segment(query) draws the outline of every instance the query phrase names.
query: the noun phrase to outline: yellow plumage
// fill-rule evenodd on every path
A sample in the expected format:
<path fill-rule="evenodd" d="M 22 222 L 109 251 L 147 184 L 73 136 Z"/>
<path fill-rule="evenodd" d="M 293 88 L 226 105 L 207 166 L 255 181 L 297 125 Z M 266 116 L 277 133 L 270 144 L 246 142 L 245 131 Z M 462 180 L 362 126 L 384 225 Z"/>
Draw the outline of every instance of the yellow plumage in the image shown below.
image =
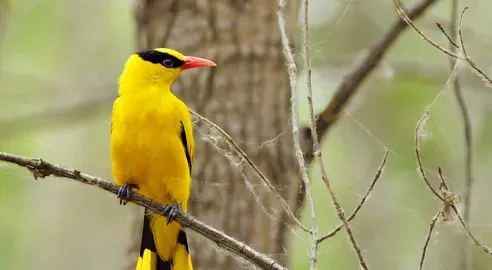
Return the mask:
<path fill-rule="evenodd" d="M 187 106 L 170 91 L 171 85 L 182 70 L 199 67 L 216 66 L 213 62 L 201 58 L 185 56 L 174 50 L 160 48 L 149 51 L 143 51 L 130 56 L 119 79 L 119 96 L 113 106 L 111 134 L 111 151 L 113 175 L 116 183 L 124 188 L 135 187 L 136 191 L 163 204 L 170 205 L 176 202 L 186 213 L 191 184 L 191 169 L 195 152 L 191 118 Z M 186 235 L 178 222 L 173 221 L 167 225 L 167 218 L 154 214 L 150 214 L 145 217 L 140 258 L 138 260 L 137 269 L 146 270 L 158 270 L 162 269 L 187 270 L 192 269 L 191 259 L 188 253 Z"/>

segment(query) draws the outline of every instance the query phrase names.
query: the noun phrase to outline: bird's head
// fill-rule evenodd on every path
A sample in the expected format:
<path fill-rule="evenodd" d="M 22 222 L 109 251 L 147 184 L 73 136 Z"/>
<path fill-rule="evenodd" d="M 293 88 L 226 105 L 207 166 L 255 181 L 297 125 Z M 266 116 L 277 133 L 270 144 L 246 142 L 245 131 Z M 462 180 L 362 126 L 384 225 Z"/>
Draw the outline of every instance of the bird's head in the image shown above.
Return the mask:
<path fill-rule="evenodd" d="M 157 84 L 168 85 L 170 86 L 180 73 L 185 70 L 195 68 L 212 67 L 217 65 L 213 62 L 203 58 L 191 56 L 185 56 L 177 51 L 167 48 L 155 48 L 157 49 L 141 51 L 131 55 L 125 64 L 125 67 L 119 81 L 121 88 L 126 84 L 136 86 L 144 84 Z"/>

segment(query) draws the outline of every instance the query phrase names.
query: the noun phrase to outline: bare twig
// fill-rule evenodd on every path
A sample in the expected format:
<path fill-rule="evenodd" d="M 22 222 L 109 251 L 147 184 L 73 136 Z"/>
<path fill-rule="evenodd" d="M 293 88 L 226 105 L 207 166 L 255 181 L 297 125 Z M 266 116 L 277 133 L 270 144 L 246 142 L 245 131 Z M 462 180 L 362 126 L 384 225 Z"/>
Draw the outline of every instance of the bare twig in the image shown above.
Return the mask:
<path fill-rule="evenodd" d="M 256 251 L 249 246 L 202 222 L 187 214 L 180 211 L 177 215 L 176 220 L 186 227 L 214 242 L 220 247 L 228 251 L 238 255 L 261 269 L 269 270 L 274 269 L 283 270 L 287 269 L 274 260 L 263 254 Z M 118 193 L 118 186 L 113 183 L 105 181 L 97 177 L 92 176 L 73 169 L 68 168 L 39 159 L 33 159 L 11 154 L 10 153 L 0 152 L 0 160 L 21 166 L 29 169 L 33 174 L 35 178 L 41 178 L 51 175 L 75 180 L 81 183 L 98 187 L 114 194 Z M 129 200 L 150 210 L 156 213 L 163 213 L 165 206 L 135 192 L 132 192 Z"/>
<path fill-rule="evenodd" d="M 372 191 L 375 185 L 379 179 L 386 164 L 389 151 L 387 150 L 386 149 L 384 157 L 380 165 L 379 166 L 377 171 L 370 185 L 363 196 L 361 200 L 357 206 L 348 218 L 347 221 L 351 221 L 355 218 L 357 214 L 364 204 L 368 197 Z M 325 240 L 332 237 L 337 233 L 343 228 L 343 224 L 339 224 L 337 227 L 330 232 L 323 236 L 324 237 L 319 238 L 318 243 L 320 243 Z"/>
<path fill-rule="evenodd" d="M 490 43 L 488 42 L 492 37 L 489 33 L 484 31 L 480 31 L 475 27 L 463 27 L 462 30 L 467 33 L 468 39 L 472 39 L 476 45 L 486 48 L 490 48 Z M 436 21 L 442 20 L 437 16 L 430 15 L 422 20 L 420 29 L 432 29 L 436 25 Z M 447 29 L 447 31 L 452 30 L 450 26 L 451 26 L 451 22 L 442 22 L 440 28 Z"/>
<path fill-rule="evenodd" d="M 398 0 L 393 0 L 393 2 L 399 16 L 409 25 L 425 40 L 430 44 L 436 48 L 449 56 L 453 57 L 454 58 L 460 58 L 457 54 L 451 51 L 440 46 L 440 45 L 433 41 L 424 34 L 423 33 L 420 29 L 415 26 L 412 20 L 406 13 L 400 5 Z"/>
<path fill-rule="evenodd" d="M 441 196 L 444 198 L 442 212 L 443 218 L 443 222 L 451 221 L 452 219 L 451 211 L 451 207 L 454 201 L 457 196 L 450 192 L 444 178 L 441 167 L 438 167 L 438 177 L 441 182 L 440 188 Z"/>
<path fill-rule="evenodd" d="M 421 177 L 432 192 L 437 197 L 442 201 L 446 200 L 441 196 L 437 190 L 433 188 L 433 187 L 428 180 L 426 176 L 421 156 L 420 152 L 419 137 L 419 136 L 421 132 L 422 125 L 427 119 L 429 114 L 429 110 L 425 110 L 423 115 L 421 119 L 418 122 L 416 126 L 415 133 L 415 150 L 418 166 L 419 171 L 421 175 Z"/>
<path fill-rule="evenodd" d="M 416 125 L 415 138 L 415 149 L 418 166 L 422 178 L 434 195 L 442 201 L 443 205 L 439 213 L 444 213 L 444 219 L 450 219 L 449 208 L 453 209 L 470 241 L 482 249 L 487 254 L 492 255 L 492 249 L 480 243 L 471 233 L 467 225 L 467 223 L 461 216 L 453 201 L 457 196 L 450 192 L 446 183 L 440 167 L 438 169 L 438 176 L 441 182 L 441 194 L 434 189 L 426 177 L 423 166 L 419 148 L 419 135 L 422 124 L 428 119 L 430 105 L 424 112 L 423 116 Z M 445 49 L 436 44 L 426 37 L 421 31 L 416 28 L 400 6 L 397 0 L 393 0 L 400 16 L 410 25 L 427 41 L 435 47 L 449 55 L 457 59 L 467 61 L 473 69 L 479 73 L 484 79 L 492 84 L 492 82 L 469 58 L 466 52 L 461 31 L 462 19 L 463 15 L 467 8 L 465 8 L 461 14 L 460 23 L 458 30 L 458 36 L 460 40 L 461 48 L 461 54 L 465 57 L 464 59 L 453 52 Z M 458 47 L 456 43 L 452 40 L 451 36 L 446 33 L 440 24 L 437 25 L 449 40 L 451 45 L 451 49 Z M 422 267 L 425 256 L 425 252 L 428 241 L 429 241 L 433 226 L 431 221 L 431 228 L 425 245 L 420 264 L 420 268 Z M 454 74 L 457 66 L 457 62 L 453 61 L 452 72 L 451 76 L 447 82 L 456 79 L 456 74 Z M 431 105 L 437 100 L 437 96 L 436 98 Z M 456 91 L 460 92 L 458 87 Z M 441 91 L 438 96 L 443 92 Z"/>
<path fill-rule="evenodd" d="M 291 93 L 291 120 L 295 152 L 302 180 L 304 184 L 304 189 L 309 206 L 312 226 L 313 245 L 311 257 L 311 268 L 312 270 L 316 269 L 317 239 L 317 231 L 315 207 L 312 195 L 310 181 L 308 176 L 306 164 L 300 144 L 299 127 L 297 116 L 296 89 L 297 69 L 291 49 L 289 45 L 289 40 L 287 35 L 286 24 L 284 16 L 285 4 L 284 0 L 278 0 L 278 12 L 277 14 L 284 54 L 287 62 L 287 70 L 289 78 Z"/>
<path fill-rule="evenodd" d="M 393 24 L 387 33 L 371 46 L 367 55 L 351 72 L 346 75 L 336 90 L 333 98 L 324 110 L 318 115 L 316 123 L 316 130 L 320 139 L 322 138 L 338 119 L 341 112 L 349 102 L 351 97 L 355 95 L 361 84 L 378 65 L 385 54 L 402 33 L 408 26 L 403 19 L 399 18 Z M 413 20 L 423 15 L 425 11 L 438 0 L 423 0 L 407 8 L 407 17 Z M 311 137 L 311 129 L 307 126 L 302 132 L 304 140 L 309 141 L 306 145 L 312 146 Z M 313 151 L 312 147 L 304 147 L 306 161 L 310 162 L 313 158 Z"/>
<path fill-rule="evenodd" d="M 458 211 L 458 210 L 454 204 L 450 205 L 456 214 L 462 226 L 465 233 L 473 244 L 480 248 L 487 254 L 492 255 L 492 249 L 489 247 L 479 242 L 472 234 L 467 224 L 463 218 L 461 216 Z"/>
<path fill-rule="evenodd" d="M 438 177 L 441 182 L 441 187 L 443 187 L 447 190 L 449 190 L 449 189 L 446 183 L 443 175 L 442 168 L 440 167 L 438 167 Z"/>
<path fill-rule="evenodd" d="M 489 86 L 492 86 L 492 79 L 483 72 L 469 57 L 467 53 L 465 48 L 463 39 L 462 30 L 461 31 L 462 26 L 463 16 L 468 7 L 465 7 L 462 12 L 460 16 L 460 18 L 458 30 L 458 34 L 460 41 L 462 54 L 463 54 L 466 60 L 472 68 L 472 70 L 476 71 L 483 80 L 485 80 L 486 85 L 488 82 Z"/>
<path fill-rule="evenodd" d="M 467 225 L 467 224 L 460 214 L 454 203 L 455 198 L 458 197 L 448 190 L 448 186 L 445 181 L 442 171 L 440 167 L 438 169 L 438 176 L 441 182 L 442 195 L 436 192 L 427 180 L 423 171 L 423 166 L 418 148 L 418 134 L 416 134 L 416 149 L 419 170 L 421 173 L 423 178 L 427 185 L 433 192 L 435 196 L 441 200 L 443 204 L 442 208 L 440 212 L 445 213 L 445 216 L 444 218 L 447 219 L 446 215 L 449 216 L 449 214 L 446 214 L 447 209 L 449 208 L 453 209 L 461 224 L 465 233 L 469 237 L 470 241 L 480 248 L 487 254 L 492 255 L 492 249 L 489 247 L 481 243 L 473 236 Z M 417 125 L 417 131 L 419 128 L 421 123 L 425 120 L 428 115 L 428 110 L 424 114 L 424 115 Z"/>
<path fill-rule="evenodd" d="M 469 223 L 471 202 L 471 193 L 473 181 L 472 174 L 472 146 L 471 123 L 469 114 L 460 84 L 460 80 L 457 74 L 453 86 L 458 105 L 463 121 L 463 129 L 465 141 L 465 181 L 464 204 L 464 218 L 467 223 Z M 449 36 L 439 24 L 437 25 L 446 36 L 450 42 L 450 50 L 455 53 L 460 47 L 452 40 L 458 38 L 460 39 L 463 54 L 467 59 L 467 54 L 464 45 L 461 33 L 462 23 L 462 19 L 461 19 L 466 8 L 462 12 L 459 25 L 459 34 L 457 30 L 458 10 L 458 0 L 452 0 L 450 24 L 451 33 Z M 464 258 L 462 264 L 462 269 L 472 269 L 472 255 L 468 241 L 464 243 Z M 456 64 L 456 59 L 450 57 L 450 66 L 452 72 Z M 441 168 L 439 168 L 439 174 L 441 179 L 443 180 Z M 449 208 L 444 212 L 449 212 Z"/>
<path fill-rule="evenodd" d="M 492 255 L 492 249 L 489 247 L 481 243 L 473 236 L 467 224 L 467 222 L 460 214 L 455 204 L 454 205 L 454 200 L 457 196 L 450 191 L 449 190 L 442 172 L 442 170 L 439 166 L 438 171 L 438 176 L 441 182 L 441 187 L 444 189 L 443 192 L 445 194 L 445 201 L 443 201 L 443 214 L 448 208 L 452 209 L 458 218 L 466 235 L 467 235 L 470 241 L 478 247 L 482 249 L 486 254 Z"/>
<path fill-rule="evenodd" d="M 454 212 L 458 218 L 466 235 L 467 235 L 470 241 L 478 247 L 482 249 L 486 254 L 492 255 L 492 249 L 489 247 L 481 243 L 474 237 L 469 228 L 466 221 L 464 219 L 460 214 L 455 204 L 454 205 L 454 200 L 457 196 L 448 190 L 447 184 L 445 183 L 445 179 L 442 172 L 441 168 L 438 169 L 438 173 L 439 179 L 440 179 L 445 190 L 444 191 L 447 195 L 447 199 L 444 203 L 444 207 L 453 209 Z"/>
<path fill-rule="evenodd" d="M 456 53 L 455 49 L 458 49 L 459 47 L 453 40 L 445 30 L 440 22 L 436 22 L 436 25 L 446 37 L 447 38 L 451 45 L 450 50 L 454 53 Z M 457 37 L 456 32 L 455 27 L 456 29 L 455 19 L 454 20 L 452 19 L 452 21 L 450 27 L 452 30 L 453 33 L 454 31 L 453 37 Z M 454 17 L 452 14 L 452 16 L 453 19 Z M 452 0 L 455 1 L 457 0 Z"/>
<path fill-rule="evenodd" d="M 328 178 L 327 172 L 324 166 L 323 157 L 316 130 L 316 117 L 314 112 L 312 92 L 311 75 L 311 69 L 309 45 L 308 13 L 308 0 L 304 0 L 304 25 L 303 29 L 304 37 L 303 56 L 304 56 L 307 74 L 308 104 L 311 123 L 311 131 L 314 157 L 317 161 L 320 168 L 321 176 L 328 190 L 334 206 L 352 245 L 356 253 L 360 263 L 363 269 L 368 270 L 369 268 L 365 261 L 359 246 L 347 220 L 343 209 L 338 200 L 335 192 Z M 311 256 L 311 269 L 315 269 L 316 260 L 317 244 L 318 246 L 317 238 L 314 237 L 317 233 L 317 228 L 313 225 L 313 245 Z M 315 222 L 315 218 L 313 215 L 313 224 Z"/>
<path fill-rule="evenodd" d="M 492 79 L 485 74 L 468 56 L 464 47 L 462 35 L 460 28 L 458 30 L 458 35 L 460 39 L 461 47 L 461 51 L 462 55 L 457 54 L 457 53 L 450 50 L 444 48 L 432 40 L 428 37 L 418 28 L 414 24 L 411 19 L 407 15 L 398 2 L 398 0 L 393 0 L 394 5 L 397 11 L 399 16 L 409 25 L 426 41 L 434 47 L 444 53 L 451 57 L 456 59 L 465 60 L 469 64 L 473 71 L 477 73 L 480 78 L 482 78 L 487 86 L 492 86 Z M 462 22 L 463 14 L 468 8 L 467 7 L 461 12 L 460 23 L 460 27 Z M 439 29 L 445 33 L 444 29 L 438 25 Z M 445 32 L 446 38 L 450 39 L 450 36 Z M 453 42 L 453 46 L 457 44 Z"/>
<path fill-rule="evenodd" d="M 447 203 L 446 197 L 444 197 L 431 185 L 426 176 L 420 152 L 420 143 L 419 139 L 422 134 L 424 134 L 423 128 L 429 116 L 429 111 L 433 105 L 434 105 L 445 90 L 448 89 L 449 85 L 454 82 L 457 74 L 457 63 L 455 66 L 444 87 L 437 95 L 432 102 L 428 105 L 423 114 L 420 120 L 417 122 L 415 130 L 415 143 L 414 145 L 416 157 L 418 165 L 418 169 L 420 173 L 422 179 L 426 184 L 427 186 L 437 198 L 439 198 L 442 202 Z"/>
<path fill-rule="evenodd" d="M 428 246 L 429 243 L 438 218 L 442 211 L 442 209 L 438 211 L 431 220 L 430 224 L 429 225 L 429 230 L 427 235 L 426 236 L 422 251 L 419 267 L 419 270 L 422 270 L 423 268 L 424 261 L 425 259 Z"/>
<path fill-rule="evenodd" d="M 447 200 L 444 205 L 444 209 L 449 208 L 453 209 L 461 224 L 465 233 L 468 237 L 470 241 L 480 248 L 486 253 L 490 255 L 492 255 L 492 249 L 489 247 L 479 242 L 472 234 L 467 224 L 467 221 L 462 217 L 461 216 L 457 208 L 454 203 L 454 200 L 457 196 L 450 192 L 446 183 L 442 171 L 442 170 L 439 166 L 438 171 L 438 176 L 441 182 L 441 184 L 444 189 L 444 193 L 446 194 Z"/>
<path fill-rule="evenodd" d="M 469 7 L 465 7 L 462 11 L 460 15 L 459 25 L 458 26 L 458 35 L 457 35 L 460 41 L 461 47 L 462 52 L 464 56 L 468 59 L 468 55 L 465 47 L 464 44 L 462 32 L 462 23 L 464 14 L 468 8 Z M 455 5 L 453 2 L 453 6 L 456 5 L 456 10 L 457 8 L 457 2 Z M 452 31 L 456 32 L 456 29 L 452 29 Z M 458 1 L 456 0 L 455 0 L 453 1 Z"/>
<path fill-rule="evenodd" d="M 316 135 L 315 128 L 314 111 L 313 109 L 312 92 L 311 67 L 309 51 L 309 22 L 308 11 L 309 1 L 307 0 L 302 1 L 304 5 L 303 12 L 304 19 L 303 26 L 303 53 L 307 75 L 308 102 L 310 111 L 313 134 Z M 311 270 L 317 270 L 318 239 L 318 229 L 316 223 L 316 218 L 313 206 L 313 212 L 311 216 L 312 224 L 312 244 L 310 262 L 311 260 Z M 323 162 L 320 148 L 318 144 L 317 138 L 313 138 L 313 145 L 314 151 L 317 155 L 317 159 L 319 160 L 320 166 L 323 166 Z M 320 167 L 323 173 L 324 171 L 323 180 L 327 181 L 326 172 L 323 167 Z M 334 201 L 336 206 L 338 203 L 334 194 L 331 195 Z M 301 157 L 302 153 L 300 147 L 299 150 L 299 154 Z M 328 186 L 331 194 L 330 184 L 328 182 Z M 348 228 L 346 232 L 350 233 L 350 228 Z M 293 111 L 290 113 L 294 114 L 297 112 Z M 292 99 L 294 99 L 294 95 L 292 95 Z M 343 217 L 343 210 L 341 210 L 342 214 Z M 337 209 L 337 213 L 339 209 L 340 207 Z"/>
<path fill-rule="evenodd" d="M 257 175 L 277 198 L 293 221 L 303 230 L 311 234 L 311 231 L 307 228 L 298 220 L 296 216 L 291 210 L 287 203 L 277 191 L 271 182 L 266 176 L 258 167 L 253 161 L 239 146 L 233 139 L 230 135 L 217 125 L 205 117 L 194 111 L 189 109 L 190 113 L 216 130 L 231 144 L 240 156 L 244 159 Z"/>

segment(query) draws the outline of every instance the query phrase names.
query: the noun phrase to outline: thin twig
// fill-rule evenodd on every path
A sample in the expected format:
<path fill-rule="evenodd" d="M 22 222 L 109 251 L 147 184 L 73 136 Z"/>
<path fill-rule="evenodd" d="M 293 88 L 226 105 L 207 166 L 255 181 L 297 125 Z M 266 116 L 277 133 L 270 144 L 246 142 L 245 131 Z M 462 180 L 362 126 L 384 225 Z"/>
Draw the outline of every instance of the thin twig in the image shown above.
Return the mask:
<path fill-rule="evenodd" d="M 443 187 L 447 190 L 449 190 L 449 189 L 446 183 L 443 175 L 442 168 L 440 167 L 438 167 L 438 178 L 440 179 L 442 187 Z"/>
<path fill-rule="evenodd" d="M 309 205 L 312 227 L 313 246 L 311 260 L 311 270 L 316 269 L 316 263 L 317 245 L 315 248 L 317 237 L 317 230 L 315 206 L 313 201 L 310 182 L 307 171 L 307 167 L 300 144 L 299 127 L 299 123 L 297 118 L 296 87 L 297 69 L 291 49 L 289 45 L 289 40 L 287 35 L 286 24 L 284 16 L 285 4 L 284 0 L 278 0 L 278 11 L 277 16 L 280 30 L 283 49 L 286 60 L 287 70 L 289 77 L 291 96 L 291 120 L 293 137 L 295 152 L 301 176 L 304 186 L 307 201 Z"/>
<path fill-rule="evenodd" d="M 387 150 L 386 149 L 384 157 L 378 168 L 378 169 L 370 185 L 363 196 L 361 200 L 357 206 L 348 218 L 347 221 L 349 222 L 353 220 L 356 216 L 359 211 L 362 207 L 379 179 L 386 164 L 389 151 Z M 319 238 L 318 243 L 320 243 L 325 240 L 332 237 L 336 234 L 343 228 L 343 224 L 339 224 L 337 227 L 330 232 L 323 236 L 324 237 Z"/>
<path fill-rule="evenodd" d="M 330 102 L 318 116 L 316 124 L 319 139 L 321 139 L 336 122 L 340 117 L 343 110 L 347 105 L 352 97 L 356 94 L 360 86 L 364 81 L 378 65 L 389 50 L 408 26 L 408 25 L 402 18 L 397 18 L 386 34 L 385 34 L 372 45 L 371 45 L 365 58 L 359 63 L 346 75 L 338 86 Z M 422 0 L 408 7 L 408 17 L 414 20 L 421 16 L 434 4 L 439 0 Z M 313 158 L 312 142 L 309 142 L 304 149 L 307 162 L 311 162 Z M 304 141 L 310 141 L 312 137 L 310 133 L 311 131 L 309 127 L 305 127 L 302 131 Z M 302 193 L 299 199 L 302 200 Z"/>
<path fill-rule="evenodd" d="M 490 255 L 492 255 L 492 249 L 489 247 L 481 243 L 473 236 L 465 220 L 460 214 L 457 208 L 454 203 L 454 198 L 458 197 L 454 195 L 453 194 L 453 193 L 448 190 L 448 187 L 445 181 L 441 168 L 439 166 L 438 171 L 438 176 L 441 182 L 442 187 L 444 187 L 444 193 L 449 194 L 445 197 L 447 197 L 445 202 L 444 200 L 443 212 L 447 208 L 451 208 L 454 212 L 458 218 L 462 226 L 465 233 L 468 237 L 472 243 L 473 243 L 480 248 L 486 253 Z"/>
<path fill-rule="evenodd" d="M 460 16 L 460 18 L 458 30 L 458 34 L 460 41 L 461 46 L 461 50 L 466 60 L 472 68 L 472 70 L 476 71 L 482 78 L 485 82 L 489 84 L 489 86 L 492 86 L 492 79 L 483 72 L 469 57 L 466 50 L 463 39 L 462 30 L 462 23 L 464 14 L 468 7 L 465 7 L 462 12 Z"/>
<path fill-rule="evenodd" d="M 418 168 L 421 175 L 421 177 L 432 192 L 437 197 L 442 201 L 444 202 L 445 200 L 433 187 L 428 180 L 425 173 L 423 164 L 420 152 L 419 137 L 419 135 L 421 131 L 422 125 L 427 119 L 429 114 L 429 110 L 425 110 L 423 115 L 421 119 L 418 122 L 415 129 L 415 151 L 418 164 Z"/>
<path fill-rule="evenodd" d="M 454 204 L 450 205 L 456 214 L 462 226 L 465 233 L 468 237 L 472 243 L 473 243 L 478 247 L 482 249 L 486 254 L 492 255 L 492 249 L 489 247 L 479 242 L 472 234 L 467 224 L 463 218 L 461 216 L 458 211 L 458 210 Z"/>
<path fill-rule="evenodd" d="M 314 112 L 311 78 L 311 67 L 309 51 L 308 9 L 308 0 L 304 0 L 304 39 L 303 54 L 304 56 L 307 74 L 308 104 L 311 123 L 311 131 L 314 157 L 317 161 L 320 168 L 321 176 L 328 190 L 334 206 L 351 243 L 355 251 L 361 265 L 363 269 L 368 270 L 369 268 L 365 261 L 359 246 L 347 220 L 343 209 L 338 200 L 335 192 L 328 178 L 327 172 L 325 168 L 321 149 L 316 130 L 316 116 Z M 311 262 L 312 264 L 316 262 L 315 254 L 312 254 L 317 251 L 317 239 L 315 238 L 314 240 L 311 257 Z M 313 225 L 313 237 L 315 234 L 315 228 Z M 311 266 L 311 270 L 316 267 Z M 314 216 L 313 221 L 314 223 Z"/>
<path fill-rule="evenodd" d="M 445 30 L 442 25 L 438 22 L 436 22 L 436 25 L 446 37 L 452 46 L 450 48 L 451 51 L 455 53 L 456 53 L 455 49 L 459 49 L 459 47 L 453 40 Z M 453 32 L 456 32 L 454 28 L 456 28 L 455 22 L 454 21 L 456 20 L 452 20 L 450 27 L 452 29 L 452 33 Z M 456 37 L 456 33 L 454 33 L 452 37 Z M 452 0 L 454 1 L 456 0 Z M 454 50 L 453 48 L 454 46 Z"/>
<path fill-rule="evenodd" d="M 303 53 L 307 75 L 308 103 L 309 103 L 310 113 L 312 120 L 311 122 L 312 126 L 312 133 L 316 135 L 313 105 L 312 96 L 312 88 L 311 67 L 309 49 L 309 23 L 308 10 L 309 2 L 308 0 L 304 0 L 303 17 L 304 15 L 303 30 Z M 312 244 L 310 261 L 311 263 L 311 270 L 317 270 L 318 239 L 318 230 L 316 222 L 316 217 L 314 213 L 311 215 L 312 225 Z M 315 153 L 319 153 L 318 160 L 320 160 L 321 165 L 323 165 L 320 148 L 318 144 L 317 139 L 313 138 L 313 149 Z M 322 174 L 324 169 L 321 166 Z M 292 115 L 296 112 L 292 111 Z M 349 234 L 351 229 L 348 229 Z M 292 97 L 294 100 L 294 95 Z M 333 198 L 335 198 L 333 193 Z"/>
<path fill-rule="evenodd" d="M 440 188 L 442 193 L 438 193 L 432 186 L 428 180 L 425 174 L 419 148 L 419 136 L 421 131 L 422 125 L 427 120 L 429 113 L 429 109 L 426 109 L 422 117 L 418 122 L 416 126 L 415 135 L 415 149 L 418 166 L 418 168 L 421 174 L 421 177 L 432 192 L 443 204 L 442 208 L 440 212 L 445 213 L 444 219 L 449 219 L 450 215 L 445 212 L 449 212 L 448 208 L 452 208 L 457 216 L 464 230 L 470 241 L 480 248 L 487 254 L 492 255 L 492 249 L 484 245 L 477 240 L 472 234 L 467 225 L 467 223 L 461 216 L 459 212 L 454 203 L 456 196 L 449 190 L 442 172 L 442 170 L 439 166 L 438 171 L 438 177 L 441 182 Z M 454 74 L 456 66 L 456 64 L 453 69 L 453 73 L 448 81 L 453 79 Z M 430 104 L 432 105 L 437 100 L 437 96 L 436 99 Z M 423 262 L 421 260 L 421 265 Z"/>
<path fill-rule="evenodd" d="M 443 206 L 442 208 L 443 222 L 451 221 L 452 219 L 451 211 L 451 207 L 453 204 L 456 197 L 459 197 L 455 195 L 450 191 L 449 192 L 448 186 L 443 175 L 441 167 L 438 167 L 438 178 L 442 184 L 440 186 L 441 196 L 446 200 L 442 202 Z"/>
<path fill-rule="evenodd" d="M 274 269 L 283 270 L 287 269 L 274 260 L 263 254 L 256 251 L 249 246 L 206 224 L 185 213 L 179 211 L 175 219 L 184 226 L 214 242 L 220 247 L 228 251 L 238 255 L 261 269 L 269 270 Z M 48 162 L 41 159 L 33 159 L 11 154 L 10 153 L 0 152 L 0 160 L 21 166 L 29 169 L 33 174 L 35 178 L 42 178 L 51 175 L 58 177 L 73 179 L 81 183 L 99 187 L 114 194 L 118 193 L 118 186 L 115 184 L 70 168 Z M 129 200 L 156 213 L 163 213 L 165 206 L 135 192 L 131 192 Z"/>
<path fill-rule="evenodd" d="M 429 230 L 427 235 L 426 236 L 422 251 L 419 267 L 419 270 L 422 270 L 423 268 L 424 261 L 426 256 L 427 249 L 436 223 L 440 214 L 441 214 L 442 210 L 442 209 L 435 214 L 431 221 L 429 225 Z"/>
<path fill-rule="evenodd" d="M 277 191 L 270 181 L 266 176 L 258 167 L 253 161 L 239 146 L 233 139 L 230 135 L 217 125 L 205 117 L 194 111 L 189 109 L 190 113 L 216 130 L 231 144 L 240 156 L 244 159 L 257 175 L 277 198 L 293 221 L 303 230 L 311 234 L 311 231 L 307 228 L 298 220 L 296 216 L 291 210 L 287 203 Z"/>
<path fill-rule="evenodd" d="M 449 50 L 444 48 L 432 40 L 423 33 L 420 29 L 416 27 L 412 20 L 408 17 L 406 13 L 400 5 L 398 0 L 393 0 L 393 2 L 399 16 L 419 34 L 423 39 L 436 48 L 449 56 L 453 57 L 454 58 L 460 58 L 460 56 L 453 52 Z"/>
<path fill-rule="evenodd" d="M 463 129 L 465 141 L 465 181 L 464 202 L 464 218 L 467 223 L 469 223 L 471 202 L 471 193 L 473 181 L 472 174 L 472 145 L 471 122 L 468 109 L 465 101 L 460 83 L 459 77 L 457 74 L 453 85 L 455 96 L 457 100 L 459 110 L 462 116 L 463 124 Z M 460 48 L 450 37 L 450 35 L 454 39 L 459 38 L 463 55 L 468 58 L 461 34 L 462 22 L 462 16 L 466 9 L 464 9 L 461 15 L 459 25 L 459 30 L 457 30 L 458 10 L 458 0 L 452 0 L 450 24 L 451 34 L 449 35 L 440 27 L 441 31 L 447 36 L 450 42 L 450 50 L 456 53 Z M 462 269 L 472 269 L 472 255 L 469 243 L 467 240 L 464 247 L 464 258 L 462 264 Z M 450 58 L 450 66 L 452 72 L 456 64 L 456 59 Z M 439 174 L 443 180 L 442 171 L 439 167 Z"/>
<path fill-rule="evenodd" d="M 447 189 L 448 186 L 445 181 L 441 168 L 439 166 L 438 171 L 438 176 L 441 182 L 441 187 L 443 191 L 444 196 L 438 194 L 433 192 L 443 203 L 443 207 L 441 211 L 446 211 L 446 208 L 452 208 L 459 220 L 464 230 L 470 241 L 483 250 L 487 255 L 492 255 L 492 249 L 489 247 L 481 243 L 473 236 L 465 221 L 461 216 L 459 212 L 454 203 L 454 199 L 458 196 L 453 195 L 453 193 Z M 423 166 L 420 160 L 418 163 L 419 169 L 421 172 Z M 429 183 L 428 185 L 432 190 L 432 187 Z M 417 156 L 418 161 L 421 156 Z M 419 123 L 420 124 L 424 116 Z"/>
<path fill-rule="evenodd" d="M 464 12 L 469 8 L 467 7 L 462 11 L 460 19 L 460 26 L 458 30 L 458 35 L 460 39 L 462 56 L 451 50 L 446 49 L 441 46 L 432 40 L 428 37 L 418 28 L 415 25 L 405 12 L 398 2 L 398 0 L 393 0 L 394 5 L 397 11 L 399 16 L 409 25 L 426 41 L 434 47 L 444 53 L 451 57 L 456 59 L 465 60 L 476 73 L 478 73 L 478 76 L 484 80 L 487 86 L 492 86 L 492 79 L 483 72 L 468 56 L 464 47 L 464 45 L 461 30 L 461 24 Z M 441 31 L 445 32 L 444 30 L 439 24 L 438 26 Z M 446 37 L 450 40 L 450 36 L 446 33 L 445 33 Z M 453 46 L 457 44 L 453 42 Z"/>
<path fill-rule="evenodd" d="M 458 28 L 458 37 L 460 41 L 461 47 L 462 52 L 465 57 L 468 58 L 468 55 L 465 47 L 464 44 L 462 32 L 462 23 L 464 14 L 468 8 L 469 7 L 465 7 L 462 11 L 460 15 L 459 25 Z M 453 8 L 455 4 L 457 10 L 457 4 L 453 3 Z M 452 31 L 456 31 L 456 29 L 452 29 Z M 457 0 L 452 0 L 455 1 Z"/>

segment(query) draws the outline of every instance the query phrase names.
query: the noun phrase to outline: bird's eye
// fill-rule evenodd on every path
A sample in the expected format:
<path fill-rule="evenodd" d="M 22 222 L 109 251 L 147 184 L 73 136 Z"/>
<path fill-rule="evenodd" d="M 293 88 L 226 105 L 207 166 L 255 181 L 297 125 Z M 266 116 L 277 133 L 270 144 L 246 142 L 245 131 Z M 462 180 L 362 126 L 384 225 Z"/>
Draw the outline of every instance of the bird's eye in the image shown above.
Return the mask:
<path fill-rule="evenodd" d="M 163 61 L 163 65 L 168 68 L 172 67 L 173 65 L 173 60 L 168 58 Z"/>

